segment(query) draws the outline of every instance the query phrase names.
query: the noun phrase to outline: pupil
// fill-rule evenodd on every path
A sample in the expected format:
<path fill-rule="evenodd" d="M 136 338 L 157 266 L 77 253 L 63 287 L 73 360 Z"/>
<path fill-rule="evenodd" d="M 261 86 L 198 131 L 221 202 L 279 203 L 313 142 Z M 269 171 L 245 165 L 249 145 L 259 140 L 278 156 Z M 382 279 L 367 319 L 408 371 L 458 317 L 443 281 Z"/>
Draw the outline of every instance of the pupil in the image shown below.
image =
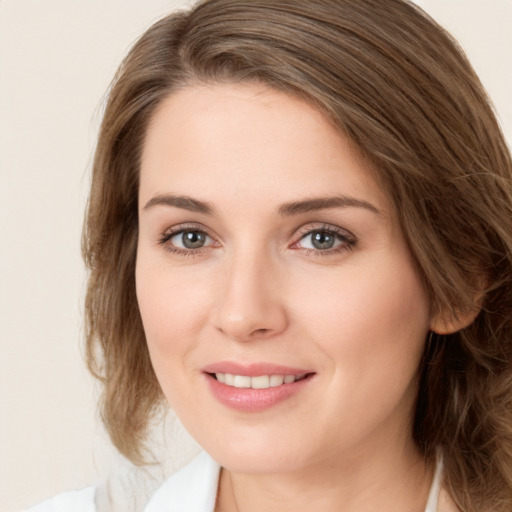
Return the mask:
<path fill-rule="evenodd" d="M 199 248 L 203 246 L 205 242 L 205 234 L 200 232 L 194 231 L 187 231 L 189 232 L 184 232 L 182 236 L 182 240 L 184 247 L 191 249 Z"/>
<path fill-rule="evenodd" d="M 332 248 L 334 244 L 335 240 L 334 236 L 328 233 L 324 232 L 317 232 L 312 235 L 312 242 L 313 246 L 317 249 L 323 250 Z"/>

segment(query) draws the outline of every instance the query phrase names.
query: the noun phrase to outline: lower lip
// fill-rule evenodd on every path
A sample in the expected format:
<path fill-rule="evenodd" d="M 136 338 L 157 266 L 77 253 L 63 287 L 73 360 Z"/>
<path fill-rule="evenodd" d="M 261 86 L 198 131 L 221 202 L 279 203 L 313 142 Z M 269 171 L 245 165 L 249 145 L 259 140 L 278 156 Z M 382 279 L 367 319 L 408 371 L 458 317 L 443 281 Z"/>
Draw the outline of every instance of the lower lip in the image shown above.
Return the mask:
<path fill-rule="evenodd" d="M 217 400 L 224 405 L 236 410 L 244 412 L 260 412 L 271 408 L 299 393 L 306 386 L 307 386 L 313 375 L 309 375 L 302 379 L 291 383 L 265 389 L 238 388 L 224 384 L 218 381 L 210 375 L 206 374 L 207 380 L 211 391 Z"/>

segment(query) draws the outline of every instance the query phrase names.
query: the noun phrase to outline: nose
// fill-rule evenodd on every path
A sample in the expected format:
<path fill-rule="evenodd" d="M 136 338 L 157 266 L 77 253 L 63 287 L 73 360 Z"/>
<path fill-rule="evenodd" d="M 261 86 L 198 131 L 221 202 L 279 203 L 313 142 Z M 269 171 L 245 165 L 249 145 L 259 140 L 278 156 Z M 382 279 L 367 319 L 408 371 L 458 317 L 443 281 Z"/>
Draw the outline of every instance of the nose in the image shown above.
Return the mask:
<path fill-rule="evenodd" d="M 269 338 L 281 333 L 285 330 L 288 322 L 286 310 L 283 298 L 283 290 L 278 276 L 279 272 L 269 259 L 253 255 L 236 257 L 231 260 L 222 276 L 219 288 L 219 300 L 214 315 L 214 322 L 217 329 L 230 338 L 237 341 L 248 341 L 260 338 Z"/>

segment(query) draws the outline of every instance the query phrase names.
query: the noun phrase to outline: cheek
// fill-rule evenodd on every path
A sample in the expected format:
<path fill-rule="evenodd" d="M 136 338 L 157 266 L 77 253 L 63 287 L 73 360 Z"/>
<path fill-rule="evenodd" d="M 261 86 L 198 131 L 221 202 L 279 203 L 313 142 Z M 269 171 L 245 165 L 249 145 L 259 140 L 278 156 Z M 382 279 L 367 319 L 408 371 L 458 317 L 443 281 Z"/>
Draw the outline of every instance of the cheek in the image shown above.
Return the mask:
<path fill-rule="evenodd" d="M 406 422 L 412 409 L 417 390 L 417 372 L 428 328 L 429 310 L 427 297 L 413 268 L 407 265 L 384 265 L 384 260 L 370 271 L 353 268 L 338 279 L 325 283 L 322 304 L 311 298 L 302 315 L 308 315 L 309 336 L 324 355 L 326 374 L 330 376 L 329 385 L 335 392 L 327 394 L 324 406 L 344 424 L 345 432 L 349 439 L 356 439 L 375 428 L 395 413 L 402 414 Z M 336 427 L 332 436 L 338 436 Z"/>
<path fill-rule="evenodd" d="M 137 261 L 136 272 L 136 282 L 137 298 L 148 345 L 150 353 L 156 368 L 160 364 L 170 364 L 178 359 L 165 357 L 169 355 L 182 355 L 192 348 L 193 339 L 197 339 L 198 332 L 203 328 L 205 321 L 206 302 L 211 299 L 211 293 L 205 289 L 204 281 L 186 271 L 175 270 L 157 262 L 147 262 L 142 255 Z"/>
<path fill-rule="evenodd" d="M 405 255 L 393 254 L 344 269 L 337 274 L 326 275 L 325 279 L 317 281 L 317 293 L 313 294 L 307 284 L 298 294 L 300 298 L 296 303 L 301 312 L 296 315 L 304 320 L 303 325 L 310 326 L 309 335 L 337 364 L 353 368 L 354 372 L 374 371 L 380 363 L 395 364 L 398 360 L 408 373 L 417 367 L 429 324 L 429 301 L 412 263 Z"/>
<path fill-rule="evenodd" d="M 172 409 L 181 414 L 189 410 L 192 391 L 189 384 L 190 370 L 184 363 L 197 346 L 201 331 L 205 324 L 206 301 L 211 299 L 211 291 L 197 284 L 202 282 L 195 276 L 185 270 L 170 268 L 164 263 L 144 258 L 142 254 L 138 258 L 136 269 L 136 283 L 137 297 L 150 357 L 157 378 L 165 396 Z"/>

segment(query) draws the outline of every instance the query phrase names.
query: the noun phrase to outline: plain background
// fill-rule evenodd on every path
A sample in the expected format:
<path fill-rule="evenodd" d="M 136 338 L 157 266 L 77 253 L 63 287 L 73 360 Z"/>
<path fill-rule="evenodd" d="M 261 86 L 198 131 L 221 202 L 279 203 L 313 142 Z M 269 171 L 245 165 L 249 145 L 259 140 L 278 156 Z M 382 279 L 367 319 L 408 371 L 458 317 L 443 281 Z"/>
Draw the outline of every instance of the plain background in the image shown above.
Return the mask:
<path fill-rule="evenodd" d="M 136 38 L 154 21 L 172 9 L 191 2 L 164 0 L 0 0 L 0 421 L 0 510 L 4 512 L 17 510 L 56 493 L 92 483 L 120 462 L 102 430 L 96 411 L 97 386 L 86 372 L 82 358 L 82 303 L 84 275 L 80 254 L 80 233 L 89 180 L 89 172 L 103 96 L 119 62 Z M 417 0 L 421 6 L 456 36 L 469 56 L 494 101 L 507 138 L 512 141 L 512 64 L 510 58 L 512 47 L 512 0 Z M 178 428 L 179 445 L 174 456 L 179 466 L 196 450 Z"/>

